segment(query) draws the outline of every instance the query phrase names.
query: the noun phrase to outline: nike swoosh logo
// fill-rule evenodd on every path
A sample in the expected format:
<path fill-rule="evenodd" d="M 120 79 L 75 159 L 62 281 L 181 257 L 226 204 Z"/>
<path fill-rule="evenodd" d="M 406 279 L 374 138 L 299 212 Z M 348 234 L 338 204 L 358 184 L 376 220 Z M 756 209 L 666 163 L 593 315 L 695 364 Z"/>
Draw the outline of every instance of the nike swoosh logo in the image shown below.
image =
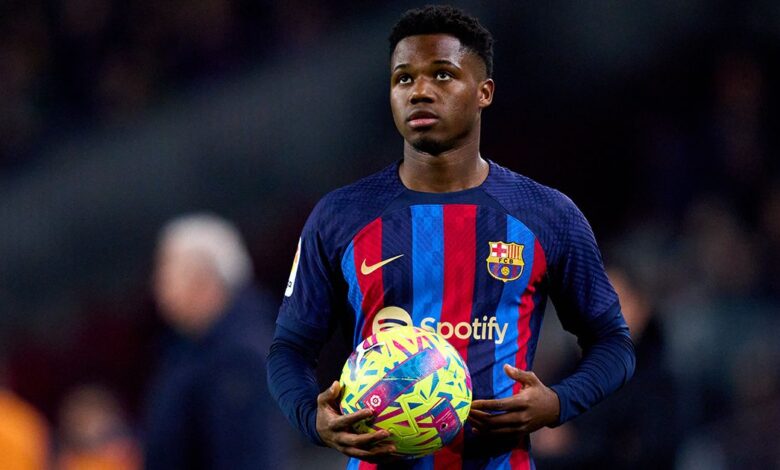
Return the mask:
<path fill-rule="evenodd" d="M 364 275 L 368 275 L 387 264 L 405 255 L 402 254 L 396 256 L 379 262 L 370 266 L 366 265 L 366 260 L 364 259 L 361 266 L 361 273 Z"/>

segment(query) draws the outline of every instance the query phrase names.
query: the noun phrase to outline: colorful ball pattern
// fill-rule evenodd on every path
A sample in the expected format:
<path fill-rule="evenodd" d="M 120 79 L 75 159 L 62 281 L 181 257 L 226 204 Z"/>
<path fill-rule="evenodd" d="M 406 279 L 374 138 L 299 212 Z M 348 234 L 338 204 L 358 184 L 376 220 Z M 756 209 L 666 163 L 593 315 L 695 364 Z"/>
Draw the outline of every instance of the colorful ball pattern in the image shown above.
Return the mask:
<path fill-rule="evenodd" d="M 468 415 L 472 398 L 471 379 L 466 365 L 456 350 L 441 336 L 433 332 L 410 326 L 400 326 L 386 329 L 365 339 L 350 356 L 343 368 L 341 379 L 342 395 L 341 410 L 345 415 L 368 407 L 374 411 L 373 419 L 360 422 L 354 428 L 359 432 L 374 432 L 383 428 L 389 432 L 399 454 L 411 457 L 427 455 L 445 446 L 456 437 Z"/>

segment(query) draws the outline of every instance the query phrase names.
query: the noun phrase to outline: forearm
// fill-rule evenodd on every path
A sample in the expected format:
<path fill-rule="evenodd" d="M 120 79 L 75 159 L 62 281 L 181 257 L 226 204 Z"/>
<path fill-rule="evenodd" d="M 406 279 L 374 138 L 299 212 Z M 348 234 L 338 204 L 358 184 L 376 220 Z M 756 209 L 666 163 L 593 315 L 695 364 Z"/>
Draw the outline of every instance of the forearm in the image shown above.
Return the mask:
<path fill-rule="evenodd" d="M 317 398 L 319 386 L 315 377 L 316 357 L 319 349 L 310 341 L 282 327 L 278 327 L 269 353 L 267 362 L 269 387 L 271 394 L 290 423 L 304 434 L 315 444 L 323 445 L 316 428 Z"/>
<path fill-rule="evenodd" d="M 560 416 L 557 425 L 567 422 L 591 408 L 626 383 L 633 374 L 635 366 L 635 353 L 628 329 L 618 309 L 617 314 L 612 314 L 591 326 L 594 339 L 585 343 L 583 356 L 574 373 L 556 385 L 550 387 L 557 393 L 560 404 Z"/>

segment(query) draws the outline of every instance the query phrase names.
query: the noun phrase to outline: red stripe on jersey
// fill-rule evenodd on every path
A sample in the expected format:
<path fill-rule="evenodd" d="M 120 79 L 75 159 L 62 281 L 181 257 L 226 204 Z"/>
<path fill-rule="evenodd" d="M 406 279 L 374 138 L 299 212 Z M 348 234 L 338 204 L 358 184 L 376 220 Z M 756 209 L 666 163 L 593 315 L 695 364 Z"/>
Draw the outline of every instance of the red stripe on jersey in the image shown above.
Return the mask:
<path fill-rule="evenodd" d="M 534 252 L 531 275 L 525 290 L 521 297 L 518 320 L 518 349 L 516 353 L 515 361 L 516 367 L 522 370 L 527 370 L 528 364 L 527 360 L 528 344 L 531 338 L 531 330 L 530 323 L 532 314 L 535 307 L 533 297 L 545 274 L 546 270 L 546 262 L 542 248 L 538 240 L 535 240 L 534 247 Z M 519 382 L 515 382 L 513 386 L 513 393 L 517 394 L 523 386 Z"/>
<path fill-rule="evenodd" d="M 444 210 L 444 276 L 442 309 L 440 321 L 452 323 L 454 329 L 449 341 L 461 355 L 464 361 L 467 359 L 467 349 L 470 338 L 459 338 L 456 324 L 463 322 L 470 323 L 474 288 L 476 260 L 476 205 L 445 205 Z"/>
<path fill-rule="evenodd" d="M 378 466 L 377 464 L 369 463 L 361 460 L 360 462 L 359 460 L 358 470 L 377 470 Z"/>
<path fill-rule="evenodd" d="M 354 259 L 356 275 L 360 289 L 363 295 L 362 307 L 364 322 L 362 326 L 362 339 L 371 335 L 373 318 L 377 311 L 381 310 L 384 305 L 384 289 L 382 268 L 371 271 L 372 267 L 382 261 L 382 218 L 377 218 L 368 225 L 354 237 Z M 360 324 L 355 327 L 360 328 Z"/>
<path fill-rule="evenodd" d="M 510 458 L 510 468 L 513 470 L 530 470 L 530 460 L 528 451 L 523 449 L 516 449 L 511 452 Z"/>
<path fill-rule="evenodd" d="M 444 220 L 444 276 L 442 309 L 440 321 L 453 324 L 453 331 L 449 341 L 466 361 L 470 337 L 458 338 L 458 324 L 463 322 L 470 324 L 471 318 L 476 264 L 476 205 L 445 205 L 443 210 Z M 434 455 L 434 470 L 460 470 L 462 464 L 463 432 L 462 430 L 451 444 Z"/>

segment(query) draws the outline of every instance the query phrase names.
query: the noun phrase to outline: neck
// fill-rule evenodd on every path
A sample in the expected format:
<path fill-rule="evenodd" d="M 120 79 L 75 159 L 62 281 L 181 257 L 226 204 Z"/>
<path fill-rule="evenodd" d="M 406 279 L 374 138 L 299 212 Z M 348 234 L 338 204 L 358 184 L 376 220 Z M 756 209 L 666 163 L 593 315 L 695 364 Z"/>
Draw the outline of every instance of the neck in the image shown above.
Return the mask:
<path fill-rule="evenodd" d="M 406 188 L 416 191 L 435 193 L 442 193 L 458 191 L 476 187 L 483 183 L 489 173 L 489 165 L 481 156 L 479 152 L 479 136 L 462 146 L 449 150 L 437 155 L 428 154 L 415 149 L 409 142 L 404 142 L 404 158 L 399 169 L 399 177 Z"/>

